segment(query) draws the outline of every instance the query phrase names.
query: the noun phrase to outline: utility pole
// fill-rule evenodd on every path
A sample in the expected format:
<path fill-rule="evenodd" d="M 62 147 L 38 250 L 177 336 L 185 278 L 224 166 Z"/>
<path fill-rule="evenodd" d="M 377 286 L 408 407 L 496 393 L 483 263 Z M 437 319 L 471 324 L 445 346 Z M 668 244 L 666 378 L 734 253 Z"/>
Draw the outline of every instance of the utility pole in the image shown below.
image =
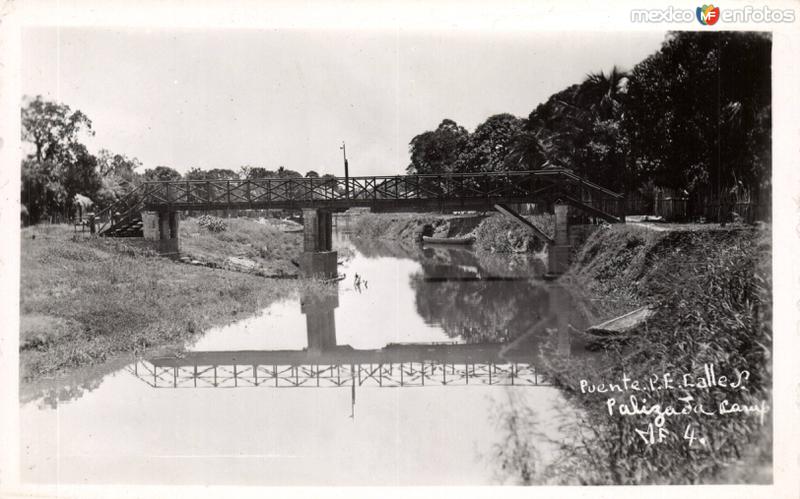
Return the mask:
<path fill-rule="evenodd" d="M 722 187 L 722 172 L 721 149 L 721 112 L 720 108 L 721 102 L 721 85 L 719 77 L 717 80 L 717 102 L 715 108 L 717 125 L 716 129 L 717 133 L 716 150 L 717 148 L 716 161 L 716 170 L 718 209 L 720 227 L 726 227 L 726 215 L 727 209 L 726 205 L 723 201 Z M 717 74 L 719 74 L 719 63 L 721 55 L 720 41 L 718 37 L 716 46 L 717 52 Z"/>
<path fill-rule="evenodd" d="M 344 140 L 340 148 L 343 152 L 344 167 L 345 175 L 345 198 L 349 200 L 349 180 L 348 161 L 346 155 L 346 148 Z"/>

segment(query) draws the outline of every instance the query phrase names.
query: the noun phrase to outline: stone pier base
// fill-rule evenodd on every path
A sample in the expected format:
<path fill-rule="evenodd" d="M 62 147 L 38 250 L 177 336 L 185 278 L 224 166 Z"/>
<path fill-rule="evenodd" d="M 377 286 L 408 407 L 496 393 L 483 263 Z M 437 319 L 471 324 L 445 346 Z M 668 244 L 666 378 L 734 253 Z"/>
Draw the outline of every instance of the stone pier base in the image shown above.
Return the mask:
<path fill-rule="evenodd" d="M 144 239 L 151 242 L 153 248 L 161 254 L 165 255 L 178 254 L 180 250 L 179 227 L 179 214 L 176 212 L 142 212 L 143 232 Z"/>
<path fill-rule="evenodd" d="M 332 278 L 337 276 L 337 263 L 338 255 L 336 251 L 328 251 L 324 252 L 303 252 L 299 259 L 300 274 L 304 277 L 322 278 L 325 279 Z"/>
<path fill-rule="evenodd" d="M 300 273 L 303 277 L 332 278 L 337 276 L 337 252 L 332 251 L 332 213 L 324 210 L 310 209 L 303 209 L 304 241 L 304 251 L 299 260 Z"/>
<path fill-rule="evenodd" d="M 330 295 L 324 294 L 320 295 L 310 294 L 302 297 L 301 304 L 301 312 L 306 316 L 308 353 L 312 355 L 318 355 L 337 347 L 336 334 L 335 315 L 334 311 L 339 305 L 338 294 Z"/>
<path fill-rule="evenodd" d="M 554 244 L 559 246 L 564 245 L 569 245 L 569 206 L 565 204 L 556 204 L 554 207 L 555 220 L 554 227 Z"/>
<path fill-rule="evenodd" d="M 301 210 L 303 214 L 304 238 L 304 251 L 309 252 L 322 252 L 331 250 L 332 246 L 332 213 L 324 210 L 310 209 Z"/>

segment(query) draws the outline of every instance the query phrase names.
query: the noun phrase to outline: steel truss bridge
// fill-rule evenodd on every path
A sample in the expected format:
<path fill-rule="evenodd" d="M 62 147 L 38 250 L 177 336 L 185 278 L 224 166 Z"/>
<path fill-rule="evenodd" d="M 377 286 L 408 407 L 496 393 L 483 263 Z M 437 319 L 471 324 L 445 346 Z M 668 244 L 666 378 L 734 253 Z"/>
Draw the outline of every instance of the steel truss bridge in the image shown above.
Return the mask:
<path fill-rule="evenodd" d="M 380 350 L 354 350 L 346 346 L 340 346 L 317 354 L 304 351 L 187 352 L 178 357 L 161 357 L 136 361 L 128 370 L 153 388 L 227 388 L 246 387 L 307 388 L 371 386 L 376 387 L 412 387 L 466 385 L 477 386 L 495 385 L 512 386 L 550 386 L 548 378 L 536 370 L 529 355 L 501 355 L 503 344 L 475 345 L 391 345 Z"/>
<path fill-rule="evenodd" d="M 445 174 L 310 178 L 278 178 L 215 180 L 185 180 L 146 182 L 115 204 L 97 214 L 101 223 L 107 221 L 99 230 L 110 235 L 130 235 L 113 229 L 136 225 L 142 211 L 166 212 L 190 210 L 200 211 L 234 209 L 321 209 L 343 211 L 351 207 L 368 207 L 375 211 L 407 211 L 492 208 L 495 204 L 514 203 L 561 202 L 575 206 L 589 215 L 617 223 L 624 220 L 624 196 L 584 179 L 568 169 L 545 169 L 527 171 Z"/>

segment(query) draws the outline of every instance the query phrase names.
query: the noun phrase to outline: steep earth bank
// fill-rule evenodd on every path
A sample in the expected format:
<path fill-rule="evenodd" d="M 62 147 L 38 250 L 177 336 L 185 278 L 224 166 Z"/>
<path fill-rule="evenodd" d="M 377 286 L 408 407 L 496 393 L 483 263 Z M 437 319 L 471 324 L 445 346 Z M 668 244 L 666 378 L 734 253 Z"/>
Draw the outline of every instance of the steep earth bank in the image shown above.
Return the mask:
<path fill-rule="evenodd" d="M 497 213 L 491 213 L 483 215 L 446 215 L 426 213 L 402 214 L 395 213 L 387 214 L 376 214 L 369 213 L 353 217 L 351 224 L 353 237 L 407 241 L 418 241 L 421 237 L 425 226 L 432 226 L 435 237 L 452 238 L 472 237 L 475 241 L 473 246 L 479 250 L 500 253 L 540 252 L 544 245 L 527 230 L 515 222 Z M 538 215 L 525 217 L 549 235 L 553 233 L 552 215 Z"/>
<path fill-rule="evenodd" d="M 720 404 L 762 408 L 771 406 L 772 358 L 771 236 L 767 230 L 744 227 L 654 231 L 639 227 L 611 226 L 595 232 L 578 252 L 572 269 L 563 279 L 578 283 L 608 311 L 621 314 L 643 305 L 654 307 L 655 315 L 626 337 L 599 339 L 599 354 L 584 358 L 559 358 L 554 344 L 543 347 L 555 382 L 586 416 L 574 429 L 573 438 L 562 443 L 562 470 L 544 469 L 541 481 L 553 481 L 556 476 L 573 478 L 554 480 L 596 484 L 746 482 L 769 483 L 771 479 L 771 414 L 762 419 L 758 410 L 721 415 Z M 608 413 L 609 398 L 616 404 L 629 403 L 631 394 L 638 397 L 639 406 L 684 409 L 687 395 L 716 415 L 688 414 L 666 418 L 667 439 L 650 444 L 636 430 L 646 432 L 655 418 L 651 415 L 623 416 Z M 711 365 L 717 376 L 735 377 L 745 373 L 746 390 L 720 386 L 668 388 L 663 381 L 667 373 L 680 383 L 688 373 L 690 381 L 703 377 Z M 587 393 L 586 386 L 621 381 L 624 377 L 644 384 L 655 378 L 658 389 L 638 392 Z"/>

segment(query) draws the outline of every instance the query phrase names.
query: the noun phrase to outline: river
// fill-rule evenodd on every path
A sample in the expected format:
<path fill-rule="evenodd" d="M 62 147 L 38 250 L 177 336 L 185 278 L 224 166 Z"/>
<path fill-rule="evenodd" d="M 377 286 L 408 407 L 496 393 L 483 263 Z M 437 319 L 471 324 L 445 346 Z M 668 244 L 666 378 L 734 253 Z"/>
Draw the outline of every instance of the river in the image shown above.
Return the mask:
<path fill-rule="evenodd" d="M 546 356 L 585 355 L 583 347 L 570 337 L 569 329 L 586 327 L 587 303 L 573 290 L 543 279 L 544 263 L 531 257 L 479 255 L 467 249 L 417 246 L 353 240 L 336 233 L 335 246 L 345 258 L 339 268 L 346 278 L 319 291 L 307 292 L 273 304 L 255 316 L 204 333 L 180 354 L 167 357 L 128 357 L 73 374 L 70 378 L 23 389 L 21 409 L 21 468 L 23 481 L 36 483 L 290 485 L 473 485 L 516 482 L 525 471 L 515 452 L 536 453 L 544 462 L 553 457 L 565 406 L 558 390 L 548 384 Z M 541 423 L 536 435 L 524 433 L 513 423 L 520 412 Z"/>

